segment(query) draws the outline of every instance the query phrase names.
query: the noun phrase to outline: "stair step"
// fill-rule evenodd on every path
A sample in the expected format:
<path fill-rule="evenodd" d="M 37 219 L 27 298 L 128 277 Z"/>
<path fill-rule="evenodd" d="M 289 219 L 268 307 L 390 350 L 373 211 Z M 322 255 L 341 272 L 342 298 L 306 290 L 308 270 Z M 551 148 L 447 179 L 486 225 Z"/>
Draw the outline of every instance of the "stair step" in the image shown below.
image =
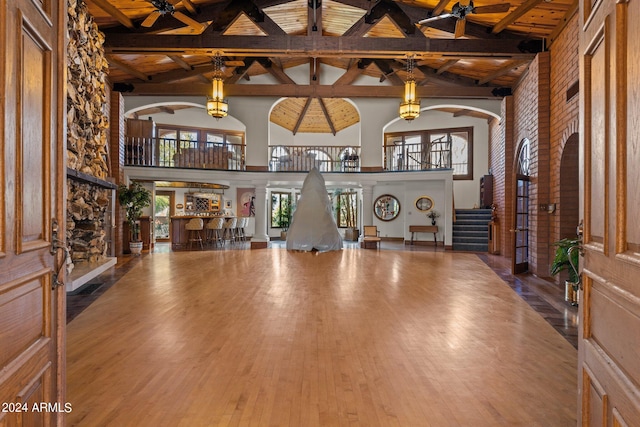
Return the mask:
<path fill-rule="evenodd" d="M 460 243 L 458 243 L 453 245 L 452 249 L 454 250 L 474 252 L 488 252 L 488 245 L 486 244 L 461 243 Z"/>
<path fill-rule="evenodd" d="M 484 231 L 474 231 L 460 230 L 453 233 L 453 237 L 470 238 L 478 238 L 478 237 L 487 239 L 488 237 L 488 232 Z"/>
<path fill-rule="evenodd" d="M 455 233 L 459 231 L 481 231 L 488 232 L 488 227 L 485 225 L 460 225 L 454 224 L 453 227 L 453 232 Z"/>
<path fill-rule="evenodd" d="M 454 244 L 459 243 L 467 244 L 465 243 L 474 244 L 481 244 L 488 245 L 488 238 L 486 237 L 458 237 L 454 236 L 453 238 L 452 236 L 452 241 Z"/>
<path fill-rule="evenodd" d="M 473 252 L 488 252 L 488 224 L 491 220 L 492 213 L 492 209 L 455 209 L 456 220 L 453 224 L 452 245 L 453 250 Z"/>

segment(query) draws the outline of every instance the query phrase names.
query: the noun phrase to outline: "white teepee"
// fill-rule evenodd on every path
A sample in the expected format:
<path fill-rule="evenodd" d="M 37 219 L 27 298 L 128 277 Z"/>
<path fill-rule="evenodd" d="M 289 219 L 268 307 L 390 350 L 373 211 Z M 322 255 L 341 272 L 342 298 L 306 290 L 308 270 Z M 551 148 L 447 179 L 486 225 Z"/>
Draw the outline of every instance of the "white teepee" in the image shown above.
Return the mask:
<path fill-rule="evenodd" d="M 322 252 L 342 249 L 342 240 L 332 213 L 331 201 L 328 195 L 324 179 L 318 170 L 314 166 L 305 179 L 292 221 L 287 233 L 286 249 L 293 250 L 311 251 L 316 250 Z"/>

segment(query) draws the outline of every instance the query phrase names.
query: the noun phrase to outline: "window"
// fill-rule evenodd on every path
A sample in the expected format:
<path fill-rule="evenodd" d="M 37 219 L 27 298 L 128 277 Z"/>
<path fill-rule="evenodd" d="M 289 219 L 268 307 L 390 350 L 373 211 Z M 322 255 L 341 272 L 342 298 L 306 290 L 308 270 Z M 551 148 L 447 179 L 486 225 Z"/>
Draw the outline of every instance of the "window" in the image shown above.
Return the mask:
<path fill-rule="evenodd" d="M 385 134 L 384 151 L 385 158 L 384 162 L 386 171 L 394 171 L 444 169 L 453 168 L 453 178 L 457 180 L 473 180 L 473 127 L 465 127 L 463 128 L 428 130 Z"/>
<path fill-rule="evenodd" d="M 288 229 L 292 216 L 292 194 L 285 192 L 271 192 L 271 228 L 277 228 Z"/>
<path fill-rule="evenodd" d="M 332 201 L 334 208 L 336 223 L 340 228 L 355 228 L 358 222 L 357 209 L 357 193 L 350 190 L 337 190 L 333 195 L 333 201 Z"/>

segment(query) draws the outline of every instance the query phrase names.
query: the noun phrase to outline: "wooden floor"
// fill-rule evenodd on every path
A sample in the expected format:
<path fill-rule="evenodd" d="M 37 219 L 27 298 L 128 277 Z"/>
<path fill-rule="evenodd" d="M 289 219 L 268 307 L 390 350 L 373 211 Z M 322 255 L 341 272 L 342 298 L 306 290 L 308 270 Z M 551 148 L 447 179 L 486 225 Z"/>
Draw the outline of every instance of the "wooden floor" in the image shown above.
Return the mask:
<path fill-rule="evenodd" d="M 314 255 L 275 249 L 152 253 L 135 262 L 121 279 L 67 325 L 68 400 L 73 406 L 66 425 L 89 426 L 503 426 L 571 426 L 576 424 L 576 350 L 476 255 L 449 252 L 364 250 L 351 249 Z"/>

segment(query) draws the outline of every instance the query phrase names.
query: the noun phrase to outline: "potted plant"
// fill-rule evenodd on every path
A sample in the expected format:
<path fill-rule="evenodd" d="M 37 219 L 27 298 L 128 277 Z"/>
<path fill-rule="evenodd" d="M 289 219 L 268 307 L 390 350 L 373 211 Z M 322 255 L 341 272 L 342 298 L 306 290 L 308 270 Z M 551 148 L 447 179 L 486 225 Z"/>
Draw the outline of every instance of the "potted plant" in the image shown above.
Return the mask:
<path fill-rule="evenodd" d="M 431 219 L 431 224 L 435 226 L 436 224 L 436 218 L 440 216 L 438 212 L 434 210 L 431 210 L 427 215 L 427 217 Z"/>
<path fill-rule="evenodd" d="M 118 199 L 121 206 L 125 209 L 126 219 L 129 226 L 130 234 L 130 249 L 133 254 L 137 255 L 141 253 L 143 243 L 140 238 L 140 228 L 139 219 L 142 214 L 143 208 L 149 206 L 151 202 L 151 193 L 138 182 L 133 182 L 128 186 L 121 184 L 118 188 Z"/>
<path fill-rule="evenodd" d="M 556 248 L 555 255 L 551 265 L 550 274 L 556 275 L 563 271 L 568 271 L 568 278 L 565 282 L 565 300 L 574 305 L 578 305 L 578 291 L 581 278 L 578 270 L 579 256 L 579 240 L 576 238 L 565 238 L 553 243 Z"/>

